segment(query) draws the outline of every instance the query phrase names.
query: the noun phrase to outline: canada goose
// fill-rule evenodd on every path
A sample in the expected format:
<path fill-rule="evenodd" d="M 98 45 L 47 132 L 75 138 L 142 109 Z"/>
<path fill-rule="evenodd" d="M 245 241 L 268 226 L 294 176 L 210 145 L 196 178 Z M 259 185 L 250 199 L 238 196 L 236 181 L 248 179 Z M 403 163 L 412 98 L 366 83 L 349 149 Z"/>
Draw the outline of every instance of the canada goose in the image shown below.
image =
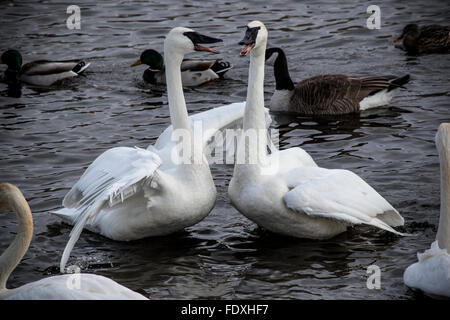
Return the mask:
<path fill-rule="evenodd" d="M 293 112 L 297 113 L 315 115 L 334 115 L 351 113 L 355 113 L 372 108 L 388 104 L 396 92 L 398 88 L 405 84 L 409 81 L 409 74 L 399 78 L 391 78 L 378 76 L 366 77 L 352 77 L 340 74 L 324 75 L 315 76 L 301 81 L 295 85 L 291 79 L 288 68 L 287 61 L 284 51 L 280 48 L 268 48 L 265 55 L 268 64 L 273 64 L 276 84 L 276 89 L 270 101 L 270 110 L 275 111 Z"/>

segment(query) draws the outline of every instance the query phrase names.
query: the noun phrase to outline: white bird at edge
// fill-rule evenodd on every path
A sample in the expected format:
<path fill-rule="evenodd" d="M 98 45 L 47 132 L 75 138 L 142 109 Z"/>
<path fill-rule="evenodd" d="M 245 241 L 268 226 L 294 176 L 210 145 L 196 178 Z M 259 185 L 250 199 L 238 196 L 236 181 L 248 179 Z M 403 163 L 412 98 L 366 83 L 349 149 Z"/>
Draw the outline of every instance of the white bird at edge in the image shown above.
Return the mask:
<path fill-rule="evenodd" d="M 0 211 L 6 210 L 15 212 L 19 220 L 18 231 L 14 240 L 0 257 L 0 300 L 59 300 L 63 299 L 78 300 L 98 299 L 105 300 L 123 300 L 127 299 L 140 300 L 148 300 L 144 296 L 125 287 L 106 277 L 93 274 L 78 274 L 54 276 L 35 281 L 13 289 L 6 289 L 6 283 L 10 275 L 28 250 L 33 234 L 33 220 L 30 208 L 26 200 L 23 195 L 17 187 L 8 183 L 0 183 Z"/>
<path fill-rule="evenodd" d="M 435 240 L 429 249 L 422 253 L 417 253 L 418 262 L 411 265 L 406 269 L 403 276 L 404 282 L 407 286 L 421 290 L 428 294 L 442 296 L 450 297 L 450 123 L 442 123 L 439 128 L 435 138 L 440 160 L 441 182 L 441 192 L 440 215 L 438 231 Z"/>

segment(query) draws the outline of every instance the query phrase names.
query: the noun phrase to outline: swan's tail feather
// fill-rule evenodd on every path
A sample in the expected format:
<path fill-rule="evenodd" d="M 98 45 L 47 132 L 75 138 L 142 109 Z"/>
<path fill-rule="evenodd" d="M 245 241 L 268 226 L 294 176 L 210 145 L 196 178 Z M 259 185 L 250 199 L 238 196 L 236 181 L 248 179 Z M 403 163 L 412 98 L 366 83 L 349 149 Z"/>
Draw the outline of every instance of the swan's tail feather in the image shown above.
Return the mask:
<path fill-rule="evenodd" d="M 60 218 L 64 221 L 72 224 L 75 218 L 76 210 L 75 210 L 71 208 L 62 208 L 55 211 L 51 211 L 50 213 Z"/>
<path fill-rule="evenodd" d="M 390 226 L 384 222 L 377 218 L 373 218 L 369 223 L 366 224 L 371 225 L 377 227 L 381 229 L 395 234 L 401 236 L 408 236 L 409 234 L 399 232 L 394 229 Z"/>
<path fill-rule="evenodd" d="M 124 201 L 138 192 L 142 186 L 140 184 L 152 179 L 157 169 L 161 166 L 162 162 L 158 155 L 145 149 L 135 148 L 126 152 L 135 156 L 134 160 L 130 163 L 128 158 L 121 155 L 114 157 L 114 152 L 122 152 L 124 149 L 111 149 L 95 160 L 65 198 L 63 204 L 73 207 L 71 215 L 71 222 L 74 226 L 70 234 L 69 240 L 64 250 L 60 265 L 61 272 L 64 272 L 66 264 L 71 252 L 81 233 L 86 223 L 93 221 L 99 212 L 108 205 L 111 206 Z M 108 169 L 108 165 L 116 162 L 113 160 L 125 162 L 123 166 L 120 166 L 119 170 L 112 169 Z M 65 212 L 60 209 L 59 214 L 61 215 Z M 113 170 L 113 174 L 108 170 Z M 111 154 L 112 158 L 107 157 Z"/>

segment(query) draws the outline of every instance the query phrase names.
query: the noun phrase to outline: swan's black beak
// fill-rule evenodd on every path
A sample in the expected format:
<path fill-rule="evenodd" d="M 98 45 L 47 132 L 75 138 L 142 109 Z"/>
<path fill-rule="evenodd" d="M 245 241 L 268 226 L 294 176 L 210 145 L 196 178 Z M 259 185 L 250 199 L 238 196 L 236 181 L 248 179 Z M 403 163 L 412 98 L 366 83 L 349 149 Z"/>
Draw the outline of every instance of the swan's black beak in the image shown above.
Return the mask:
<path fill-rule="evenodd" d="M 240 53 L 240 56 L 246 56 L 253 48 L 255 46 L 256 40 L 260 27 L 256 27 L 250 28 L 248 26 L 245 34 L 244 39 L 239 42 L 239 45 L 244 45 L 244 46 Z"/>
<path fill-rule="evenodd" d="M 215 49 L 199 45 L 202 44 L 213 43 L 222 42 L 222 40 L 217 38 L 210 37 L 196 32 L 185 32 L 184 35 L 190 39 L 194 45 L 194 50 L 197 51 L 204 51 L 214 53 L 219 53 L 219 51 Z"/>

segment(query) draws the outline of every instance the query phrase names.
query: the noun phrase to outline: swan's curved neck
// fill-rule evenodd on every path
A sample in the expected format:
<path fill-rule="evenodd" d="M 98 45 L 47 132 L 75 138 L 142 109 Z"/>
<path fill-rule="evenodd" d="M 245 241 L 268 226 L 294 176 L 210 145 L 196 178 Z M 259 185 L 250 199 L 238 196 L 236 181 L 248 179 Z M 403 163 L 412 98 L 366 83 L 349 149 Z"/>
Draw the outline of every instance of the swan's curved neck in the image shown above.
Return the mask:
<path fill-rule="evenodd" d="M 6 289 L 6 283 L 10 275 L 25 254 L 30 244 L 33 232 L 33 222 L 30 207 L 18 189 L 10 185 L 0 184 L 0 209 L 10 210 L 15 212 L 17 215 L 19 224 L 17 234 L 14 240 L 6 250 L 0 257 L 0 291 Z"/>
<path fill-rule="evenodd" d="M 164 51 L 165 53 L 164 58 L 167 88 L 168 99 L 171 121 L 174 130 L 183 129 L 191 131 L 191 127 L 188 119 L 188 115 L 183 91 L 181 75 L 181 64 L 184 57 L 183 55 L 172 51 L 169 47 L 165 46 Z"/>
<path fill-rule="evenodd" d="M 253 49 L 250 54 L 250 62 L 248 83 L 246 103 L 243 122 L 243 135 L 237 153 L 238 159 L 237 164 L 241 161 L 246 169 L 246 173 L 255 171 L 255 173 L 259 172 L 259 166 L 266 160 L 267 148 L 267 132 L 264 109 L 264 71 L 266 43 L 264 43 L 256 49 Z M 238 169 L 243 165 L 237 165 Z"/>
<path fill-rule="evenodd" d="M 441 185 L 441 193 L 440 214 L 439 225 L 437 235 L 438 244 L 441 249 L 446 249 L 450 255 L 450 124 L 448 124 L 447 130 L 440 130 L 441 136 L 440 134 L 441 143 L 438 144 L 440 161 Z M 444 143 L 443 139 L 447 139 L 446 143 Z"/>
<path fill-rule="evenodd" d="M 290 76 L 288 68 L 287 59 L 283 50 L 280 49 L 276 51 L 278 54 L 274 64 L 274 73 L 276 84 L 276 90 L 294 90 L 294 84 Z"/>

